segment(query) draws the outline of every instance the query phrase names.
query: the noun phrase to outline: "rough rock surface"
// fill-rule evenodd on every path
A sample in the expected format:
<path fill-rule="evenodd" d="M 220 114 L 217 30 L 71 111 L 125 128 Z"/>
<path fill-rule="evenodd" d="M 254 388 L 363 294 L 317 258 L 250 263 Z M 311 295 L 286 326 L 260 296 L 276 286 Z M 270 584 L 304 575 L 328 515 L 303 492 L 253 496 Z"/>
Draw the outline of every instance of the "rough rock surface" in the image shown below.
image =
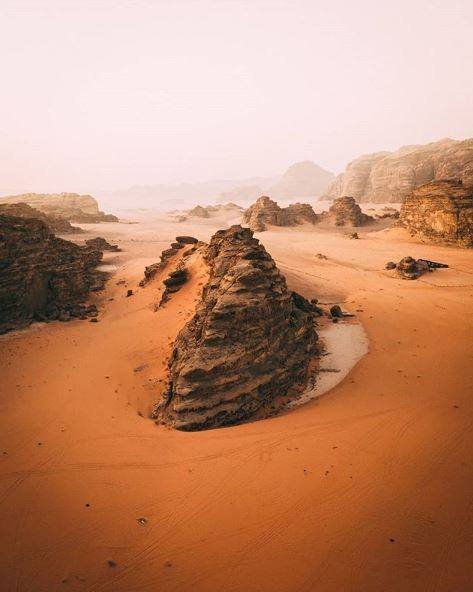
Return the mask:
<path fill-rule="evenodd" d="M 179 252 L 178 251 L 186 246 L 191 245 L 191 249 L 200 242 L 196 238 L 189 236 L 176 236 L 176 243 L 172 243 L 171 248 L 163 250 L 160 257 L 160 261 L 146 267 L 144 273 L 144 278 L 141 280 L 139 285 L 142 287 L 154 278 L 157 273 L 166 267 L 169 259 Z"/>
<path fill-rule="evenodd" d="M 266 230 L 266 224 L 277 226 L 294 226 L 308 222 L 314 224 L 318 222 L 318 217 L 309 204 L 296 203 L 282 209 L 278 204 L 267 196 L 261 196 L 257 201 L 244 212 L 243 221 L 251 230 L 260 232 Z"/>
<path fill-rule="evenodd" d="M 334 200 L 333 203 L 329 209 L 328 216 L 336 226 L 344 226 L 357 227 L 366 225 L 373 221 L 373 218 L 363 213 L 359 205 L 356 203 L 354 198 L 349 196 L 344 196 Z"/>
<path fill-rule="evenodd" d="M 294 297 L 271 257 L 249 229 L 235 226 L 215 233 L 205 252 L 205 259 L 209 267 L 209 278 L 194 316 L 180 332 L 175 342 L 169 365 L 169 381 L 167 391 L 155 409 L 155 418 L 183 430 L 196 430 L 232 424 L 246 420 L 279 397 L 288 394 L 295 385 L 301 386 L 308 379 L 309 363 L 316 350 L 313 306 L 301 296 Z"/>
<path fill-rule="evenodd" d="M 0 205 L 0 214 L 2 214 L 24 218 L 35 218 L 43 221 L 51 232 L 59 234 L 76 234 L 84 232 L 81 228 L 73 226 L 66 219 L 51 215 L 47 215 L 43 212 L 25 203 L 4 203 Z"/>
<path fill-rule="evenodd" d="M 289 167 L 278 182 L 269 189 L 269 193 L 277 198 L 289 198 L 316 197 L 324 193 L 335 176 L 312 161 L 303 161 L 294 164 Z"/>
<path fill-rule="evenodd" d="M 400 222 L 411 235 L 447 244 L 455 244 L 467 247 L 473 247 L 473 187 L 466 187 L 461 182 L 444 180 L 429 183 L 415 189 L 402 205 L 400 216 Z"/>
<path fill-rule="evenodd" d="M 0 199 L 0 203 L 16 203 L 20 202 L 25 203 L 37 209 L 50 216 L 60 217 L 70 221 L 82 223 L 107 222 L 118 222 L 118 218 L 114 215 L 102 213 L 99 209 L 98 204 L 96 199 L 89 195 L 80 195 L 75 193 L 43 194 L 30 193 L 13 196 L 4 197 Z"/>
<path fill-rule="evenodd" d="M 405 146 L 394 152 L 381 152 L 362 156 L 349 163 L 344 173 L 339 174 L 322 199 L 333 199 L 343 195 L 353 195 L 358 202 L 395 203 L 403 202 L 416 187 L 435 180 L 450 179 L 462 180 L 464 186 L 473 187 L 473 138 L 462 141 L 447 139 L 425 145 Z"/>
<path fill-rule="evenodd" d="M 110 244 L 107 240 L 102 237 L 97 237 L 95 238 L 86 240 L 85 242 L 86 246 L 92 249 L 103 251 L 120 252 L 121 250 L 118 245 L 114 245 Z"/>
<path fill-rule="evenodd" d="M 102 258 L 102 252 L 84 247 L 54 236 L 42 220 L 0 215 L 0 333 L 13 329 L 26 326 L 34 320 L 68 320 L 72 317 L 84 318 L 96 308 L 82 305 L 91 290 L 97 290 L 103 287 L 107 275 L 94 270 Z"/>

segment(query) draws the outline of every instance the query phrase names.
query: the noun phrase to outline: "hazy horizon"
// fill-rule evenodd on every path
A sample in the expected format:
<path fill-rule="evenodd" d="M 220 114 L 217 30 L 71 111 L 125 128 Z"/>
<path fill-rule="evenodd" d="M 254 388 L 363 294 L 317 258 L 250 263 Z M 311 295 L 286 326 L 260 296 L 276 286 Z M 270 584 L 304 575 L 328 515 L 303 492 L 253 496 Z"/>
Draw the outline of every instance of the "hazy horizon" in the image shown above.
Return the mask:
<path fill-rule="evenodd" d="M 473 136 L 473 77 L 470 70 L 473 59 L 473 4 L 464 0 L 441 1 L 425 0 L 378 3 L 371 0 L 331 2 L 247 1 L 152 1 L 3 0 L 0 7 L 0 43 L 4 92 L 1 97 L 0 192 L 74 192 L 89 193 L 118 190 L 137 185 L 169 184 L 280 175 L 293 162 L 310 159 L 336 175 L 358 155 L 449 138 L 461 139 Z"/>

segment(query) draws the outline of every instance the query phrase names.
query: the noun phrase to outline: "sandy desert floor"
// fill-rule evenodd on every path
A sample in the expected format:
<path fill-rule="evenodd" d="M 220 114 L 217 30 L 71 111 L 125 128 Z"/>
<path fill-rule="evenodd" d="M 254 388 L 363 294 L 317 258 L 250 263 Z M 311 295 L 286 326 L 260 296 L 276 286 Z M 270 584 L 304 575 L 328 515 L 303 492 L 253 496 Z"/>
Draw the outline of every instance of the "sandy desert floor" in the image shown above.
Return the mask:
<path fill-rule="evenodd" d="M 41 324 L 1 338 L 0 455 L 0 589 L 10 592 L 51 592 L 66 590 L 90 592 L 412 592 L 465 592 L 473 589 L 473 252 L 413 243 L 399 229 L 360 234 L 358 241 L 323 230 L 272 230 L 258 235 L 295 290 L 326 303 L 340 302 L 360 320 L 369 338 L 369 352 L 337 386 L 326 395 L 271 419 L 234 427 L 197 433 L 183 433 L 156 426 L 147 416 L 165 375 L 165 358 L 173 338 L 188 317 L 205 275 L 196 265 L 191 280 L 160 312 L 152 311 L 159 294 L 155 284 L 138 289 L 145 265 L 153 263 L 175 234 L 193 234 L 205 240 L 224 223 L 218 219 L 178 224 L 142 217 L 139 224 L 89 226 L 90 233 L 118 241 L 125 251 L 106 256 L 107 263 L 118 267 L 99 300 L 100 323 L 80 322 Z M 452 265 L 413 282 L 395 279 L 383 270 L 385 262 L 410 255 L 438 260 Z M 126 299 L 127 287 L 136 293 Z"/>

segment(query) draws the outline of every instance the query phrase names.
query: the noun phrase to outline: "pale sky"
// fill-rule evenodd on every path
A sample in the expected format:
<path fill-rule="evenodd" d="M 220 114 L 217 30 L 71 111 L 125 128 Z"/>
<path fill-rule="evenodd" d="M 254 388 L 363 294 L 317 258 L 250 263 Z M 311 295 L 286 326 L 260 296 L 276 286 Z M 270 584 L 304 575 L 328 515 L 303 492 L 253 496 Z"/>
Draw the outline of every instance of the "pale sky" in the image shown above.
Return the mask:
<path fill-rule="evenodd" d="M 414 143 L 424 143 L 448 136 L 460 139 L 473 136 L 473 0 L 465 0 L 77 0 L 0 0 L 0 189 L 7 190 L 91 192 L 137 185 L 279 174 L 294 161 L 310 159 L 336 173 L 357 155 Z"/>

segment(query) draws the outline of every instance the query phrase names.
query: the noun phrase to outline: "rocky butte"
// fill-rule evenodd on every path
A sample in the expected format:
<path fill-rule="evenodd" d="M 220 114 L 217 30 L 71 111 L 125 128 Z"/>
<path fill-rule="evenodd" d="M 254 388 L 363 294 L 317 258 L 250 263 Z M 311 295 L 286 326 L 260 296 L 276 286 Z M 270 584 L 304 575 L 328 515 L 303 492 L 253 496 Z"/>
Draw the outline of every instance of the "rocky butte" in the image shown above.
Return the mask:
<path fill-rule="evenodd" d="M 324 217 L 328 218 L 336 226 L 344 226 L 357 227 L 366 225 L 374 221 L 374 218 L 363 213 L 360 207 L 356 202 L 354 198 L 350 196 L 344 196 L 334 200 L 329 210 L 328 214 L 324 214 Z"/>
<path fill-rule="evenodd" d="M 298 203 L 289 205 L 288 207 L 282 208 L 274 201 L 267 196 L 261 196 L 257 201 L 244 212 L 243 221 L 252 231 L 262 231 L 266 230 L 266 225 L 281 226 L 293 226 L 302 224 L 306 222 L 313 224 L 318 223 L 318 217 L 309 204 L 304 204 Z"/>
<path fill-rule="evenodd" d="M 87 307 L 84 303 L 90 291 L 97 290 L 103 286 L 107 275 L 95 270 L 102 257 L 102 252 L 77 245 L 69 241 L 56 237 L 42 220 L 9 216 L 0 214 L 0 333 L 26 326 L 34 320 L 68 320 L 73 317 L 85 318 L 91 313 L 95 316 L 95 306 Z"/>
<path fill-rule="evenodd" d="M 209 245 L 201 245 L 203 257 L 209 269 L 209 277 L 194 315 L 177 336 L 169 363 L 169 380 L 163 397 L 156 407 L 155 418 L 180 430 L 197 430 L 233 424 L 247 420 L 278 405 L 278 399 L 302 389 L 308 379 L 310 362 L 316 352 L 317 336 L 314 326 L 314 306 L 302 297 L 288 290 L 286 283 L 271 257 L 249 229 L 235 226 L 214 234 Z"/>
<path fill-rule="evenodd" d="M 381 152 L 361 156 L 348 164 L 344 172 L 336 177 L 323 198 L 330 200 L 345 195 L 352 195 L 358 202 L 393 203 L 402 203 L 415 188 L 432 181 L 448 179 L 461 180 L 465 187 L 473 187 L 473 138 L 462 141 L 447 139 L 425 145 L 404 146 L 395 152 Z"/>
<path fill-rule="evenodd" d="M 410 235 L 440 243 L 451 244 L 467 247 L 473 247 L 473 186 L 466 186 L 460 181 L 444 180 L 429 183 L 416 188 L 406 199 L 401 208 L 400 217 L 400 224 L 406 228 Z"/>
<path fill-rule="evenodd" d="M 34 218 L 42 220 L 44 222 L 51 232 L 61 234 L 76 234 L 84 232 L 81 228 L 71 225 L 70 222 L 63 218 L 51 215 L 47 215 L 25 203 L 5 203 L 0 205 L 0 214 L 2 214 L 24 218 Z"/>
<path fill-rule="evenodd" d="M 13 196 L 0 198 L 0 203 L 6 204 L 17 203 L 25 203 L 49 216 L 64 218 L 69 221 L 83 223 L 110 222 L 119 222 L 117 217 L 100 211 L 96 199 L 89 195 L 80 195 L 75 193 L 43 194 L 30 193 Z"/>

